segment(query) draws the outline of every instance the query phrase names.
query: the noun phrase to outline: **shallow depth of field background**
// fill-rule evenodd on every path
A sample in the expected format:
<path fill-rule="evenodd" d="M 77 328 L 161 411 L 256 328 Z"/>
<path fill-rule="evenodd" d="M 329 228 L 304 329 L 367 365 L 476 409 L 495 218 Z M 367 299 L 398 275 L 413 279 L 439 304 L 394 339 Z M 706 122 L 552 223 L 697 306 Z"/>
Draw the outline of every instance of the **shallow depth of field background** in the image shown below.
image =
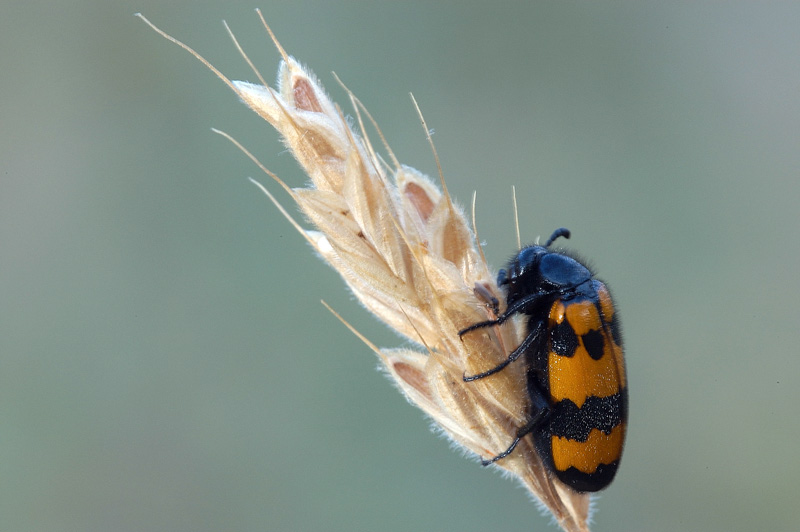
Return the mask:
<path fill-rule="evenodd" d="M 632 412 L 627 448 L 617 481 L 598 499 L 594 531 L 785 531 L 796 530 L 800 383 L 800 275 L 800 58 L 800 4 L 514 3 L 454 2 L 96 1 L 6 3 L 0 10 L 0 423 L 0 531 L 422 531 L 555 530 L 515 484 L 454 451 L 376 370 L 376 357 L 318 302 L 325 299 L 379 346 L 405 345 L 353 301 L 336 274 L 320 261 L 247 177 L 259 177 L 284 200 L 279 188 L 211 127 L 231 132 L 292 186 L 306 180 L 273 131 L 197 61 L 134 18 L 136 10 L 198 50 L 231 78 L 255 80 L 219 23 L 225 18 L 267 78 L 273 79 L 279 57 L 252 11 L 259 6 L 288 51 L 312 67 L 345 110 L 348 102 L 330 74 L 334 70 L 372 111 L 401 161 L 433 175 L 436 167 L 407 93 L 414 93 L 434 134 L 450 192 L 464 205 L 477 190 L 477 222 L 487 255 L 496 269 L 516 250 L 510 186 L 516 185 L 524 241 L 566 225 L 574 233 L 569 245 L 588 258 L 613 289 L 624 321 Z"/>

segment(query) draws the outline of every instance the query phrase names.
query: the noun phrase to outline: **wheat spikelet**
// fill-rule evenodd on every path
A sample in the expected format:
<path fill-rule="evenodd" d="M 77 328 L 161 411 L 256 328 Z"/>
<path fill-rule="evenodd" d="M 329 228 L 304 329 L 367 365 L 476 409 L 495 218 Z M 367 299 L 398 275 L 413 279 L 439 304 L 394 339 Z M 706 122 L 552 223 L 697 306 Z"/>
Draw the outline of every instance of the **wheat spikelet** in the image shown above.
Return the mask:
<path fill-rule="evenodd" d="M 380 358 L 387 371 L 406 397 L 435 421 L 453 441 L 476 455 L 490 458 L 505 450 L 526 420 L 529 407 L 522 364 L 514 364 L 489 378 L 464 383 L 463 376 L 497 366 L 524 337 L 523 324 L 510 320 L 486 334 L 458 335 L 458 331 L 476 322 L 494 318 L 497 311 L 490 302 L 503 299 L 465 217 L 447 193 L 442 179 L 442 191 L 425 175 L 399 163 L 384 142 L 391 165 L 378 156 L 363 127 L 362 112 L 372 119 L 347 88 L 360 130 L 354 130 L 313 74 L 285 52 L 264 22 L 282 57 L 276 89 L 263 84 L 230 81 L 191 48 L 162 32 L 142 17 L 152 28 L 196 56 L 237 93 L 245 103 L 281 133 L 284 142 L 309 177 L 313 186 L 293 189 L 257 163 L 286 190 L 315 230 L 307 230 L 291 217 L 266 188 L 259 185 L 311 245 L 338 272 L 362 304 L 391 327 L 421 346 L 421 350 L 377 348 L 348 324 Z M 494 464 L 514 476 L 551 512 L 565 531 L 588 531 L 589 495 L 572 491 L 547 474 L 529 438 L 525 438 L 511 455 Z"/>

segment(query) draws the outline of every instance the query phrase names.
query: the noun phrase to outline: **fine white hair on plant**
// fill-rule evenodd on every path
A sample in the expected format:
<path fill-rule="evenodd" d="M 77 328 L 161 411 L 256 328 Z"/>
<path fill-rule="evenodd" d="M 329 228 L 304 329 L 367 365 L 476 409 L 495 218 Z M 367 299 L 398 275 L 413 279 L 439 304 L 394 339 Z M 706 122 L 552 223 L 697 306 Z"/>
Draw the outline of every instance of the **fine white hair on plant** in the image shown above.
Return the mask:
<path fill-rule="evenodd" d="M 490 334 L 459 336 L 458 332 L 473 323 L 496 318 L 498 310 L 491 302 L 504 300 L 464 213 L 448 195 L 429 129 L 414 101 L 439 169 L 439 183 L 398 161 L 371 115 L 353 93 L 342 84 L 356 118 L 349 121 L 310 71 L 285 52 L 258 10 L 259 16 L 282 57 L 276 87 L 269 87 L 226 26 L 237 48 L 258 77 L 260 84 L 229 80 L 198 53 L 136 14 L 158 33 L 194 55 L 234 91 L 241 100 L 275 128 L 312 183 L 306 187 L 290 187 L 230 136 L 220 132 L 233 142 L 288 194 L 314 229 L 307 229 L 295 219 L 263 184 L 253 181 L 326 262 L 337 271 L 363 306 L 421 349 L 379 348 L 332 310 L 378 357 L 387 374 L 411 402 L 425 412 L 459 448 L 483 457 L 495 456 L 505 450 L 527 418 L 529 407 L 523 364 L 512 364 L 491 378 L 466 383 L 462 378 L 498 365 L 525 336 L 524 324 L 512 319 L 491 328 Z M 591 496 L 569 489 L 547 472 L 529 437 L 522 440 L 514 453 L 493 465 L 518 479 L 551 513 L 565 532 L 587 531 Z M 374 126 L 388 159 L 379 155 L 365 131 L 363 116 Z"/>

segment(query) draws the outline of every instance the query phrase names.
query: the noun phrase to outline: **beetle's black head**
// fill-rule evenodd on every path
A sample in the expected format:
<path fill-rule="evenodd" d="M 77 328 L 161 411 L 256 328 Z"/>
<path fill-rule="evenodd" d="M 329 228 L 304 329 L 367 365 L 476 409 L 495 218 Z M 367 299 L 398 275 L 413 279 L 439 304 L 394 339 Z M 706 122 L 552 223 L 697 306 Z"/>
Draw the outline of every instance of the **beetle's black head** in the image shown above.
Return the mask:
<path fill-rule="evenodd" d="M 591 279 L 592 274 L 586 267 L 576 260 L 562 253 L 550 250 L 549 246 L 559 237 L 569 238 L 570 232 L 564 228 L 558 228 L 543 246 L 539 245 L 527 246 L 511 259 L 506 270 L 501 270 L 498 276 L 498 286 L 507 286 L 507 305 L 511 305 L 516 301 L 535 294 L 560 294 Z"/>

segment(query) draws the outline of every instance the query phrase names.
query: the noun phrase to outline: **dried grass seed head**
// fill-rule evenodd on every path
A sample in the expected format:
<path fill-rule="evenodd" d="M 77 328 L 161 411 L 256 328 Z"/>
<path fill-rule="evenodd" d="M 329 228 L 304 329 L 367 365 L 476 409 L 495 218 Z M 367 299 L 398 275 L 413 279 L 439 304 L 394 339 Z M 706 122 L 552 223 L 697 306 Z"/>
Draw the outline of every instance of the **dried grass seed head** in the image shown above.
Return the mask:
<path fill-rule="evenodd" d="M 311 186 L 294 189 L 257 163 L 288 192 L 315 230 L 307 230 L 291 217 L 266 188 L 260 187 L 325 260 L 338 271 L 359 301 L 382 321 L 427 351 L 378 348 L 353 329 L 374 350 L 399 388 L 457 443 L 478 456 L 494 456 L 505 449 L 525 420 L 529 406 L 522 364 L 513 364 L 490 378 L 466 383 L 462 377 L 496 366 L 522 339 L 525 327 L 511 319 L 488 332 L 459 339 L 458 330 L 487 317 L 484 308 L 492 310 L 475 296 L 475 289 L 503 301 L 492 273 L 484 261 L 463 212 L 426 175 L 398 163 L 386 143 L 384 147 L 395 164 L 390 168 L 375 152 L 363 127 L 361 103 L 346 89 L 362 128 L 354 130 L 313 74 L 285 52 L 264 23 L 283 57 L 276 88 L 242 81 L 230 81 L 191 48 L 167 35 L 142 17 L 155 30 L 199 58 L 251 108 L 280 132 L 286 145 L 311 180 Z M 528 437 L 514 453 L 495 465 L 519 479 L 547 508 L 565 531 L 588 531 L 589 496 L 567 489 L 546 472 Z"/>

